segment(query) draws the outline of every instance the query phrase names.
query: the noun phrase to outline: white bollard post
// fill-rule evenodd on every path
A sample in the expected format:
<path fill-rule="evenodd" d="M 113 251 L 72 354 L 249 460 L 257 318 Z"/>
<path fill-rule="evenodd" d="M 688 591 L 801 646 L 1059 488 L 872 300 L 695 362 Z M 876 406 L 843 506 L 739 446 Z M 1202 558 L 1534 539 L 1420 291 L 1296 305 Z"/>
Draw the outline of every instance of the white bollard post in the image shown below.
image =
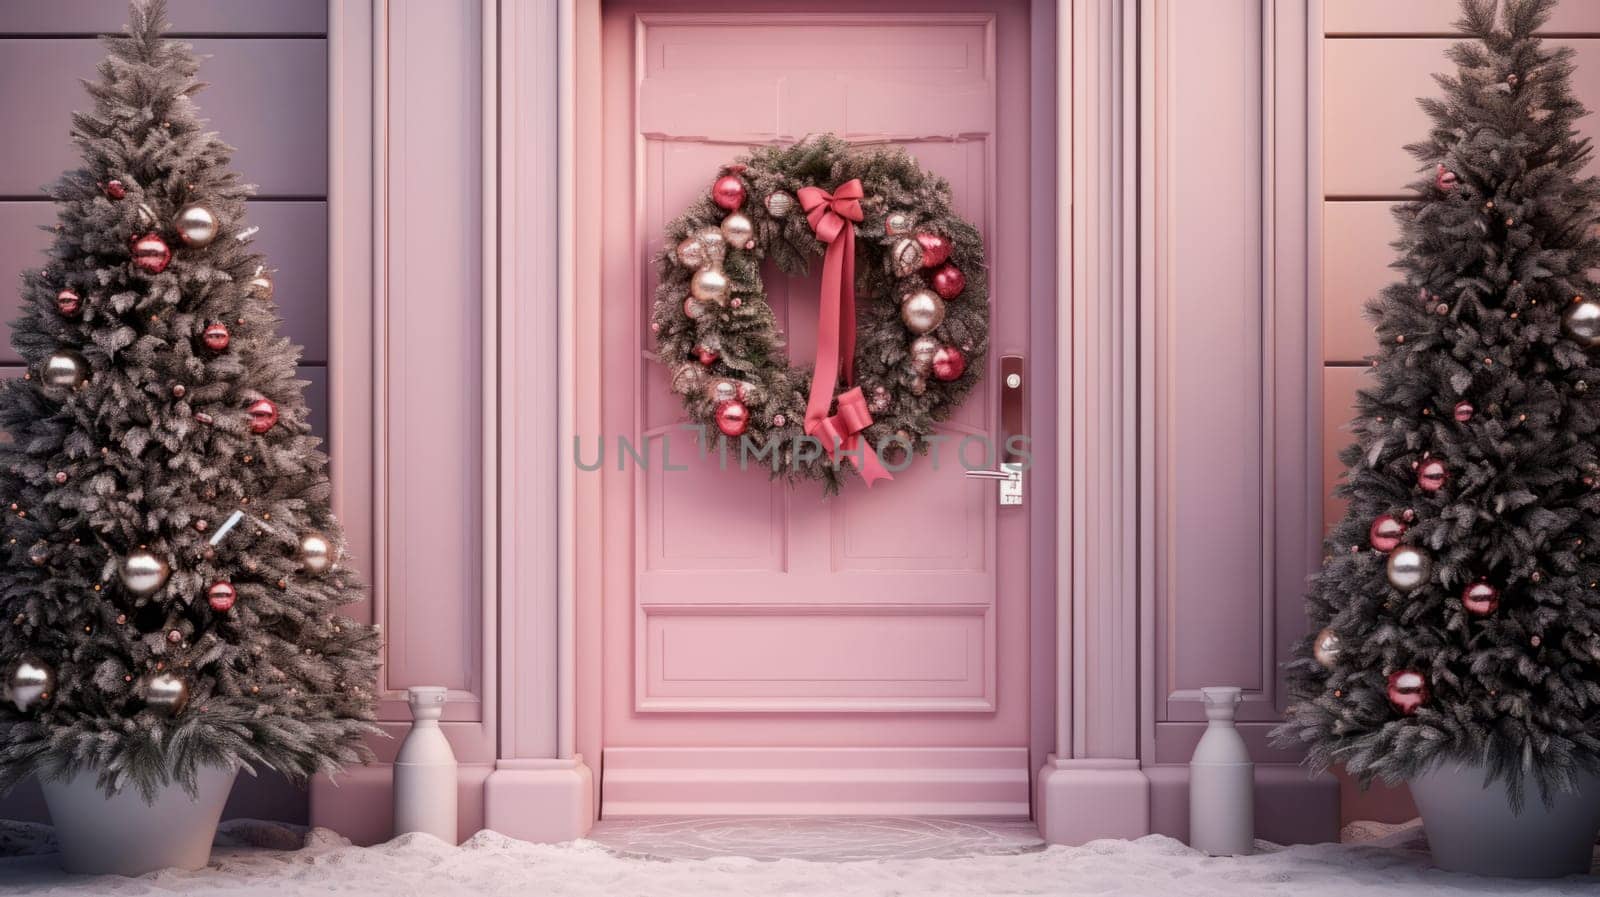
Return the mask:
<path fill-rule="evenodd" d="M 394 826 L 396 835 L 411 832 L 425 832 L 453 845 L 458 844 L 457 821 L 457 764 L 450 745 L 439 724 L 445 705 L 447 688 L 419 686 L 409 688 L 409 704 L 414 721 L 399 750 L 393 772 Z"/>

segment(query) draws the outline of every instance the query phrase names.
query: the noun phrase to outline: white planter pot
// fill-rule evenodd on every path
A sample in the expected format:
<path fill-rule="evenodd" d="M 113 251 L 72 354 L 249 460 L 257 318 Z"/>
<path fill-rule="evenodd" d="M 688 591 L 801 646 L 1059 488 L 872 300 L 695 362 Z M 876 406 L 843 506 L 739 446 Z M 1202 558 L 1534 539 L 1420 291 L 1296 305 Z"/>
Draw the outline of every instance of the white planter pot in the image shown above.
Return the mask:
<path fill-rule="evenodd" d="M 1596 836 L 1600 831 L 1600 776 L 1580 775 L 1578 792 L 1557 795 L 1553 806 L 1545 805 L 1535 784 L 1526 790 L 1521 814 L 1513 813 L 1506 784 L 1499 779 L 1485 787 L 1482 767 L 1447 762 L 1410 782 L 1411 792 L 1420 811 L 1435 864 L 1449 871 L 1517 878 L 1551 878 L 1590 872 Z"/>
<path fill-rule="evenodd" d="M 193 797 L 175 782 L 158 791 L 153 803 L 147 804 L 137 788 L 126 788 L 108 799 L 98 787 L 94 771 L 81 773 L 69 781 L 41 782 L 60 846 L 63 869 L 70 873 L 136 876 L 164 868 L 200 869 L 208 863 L 214 836 L 237 770 L 207 766 L 199 772 L 197 797 Z"/>

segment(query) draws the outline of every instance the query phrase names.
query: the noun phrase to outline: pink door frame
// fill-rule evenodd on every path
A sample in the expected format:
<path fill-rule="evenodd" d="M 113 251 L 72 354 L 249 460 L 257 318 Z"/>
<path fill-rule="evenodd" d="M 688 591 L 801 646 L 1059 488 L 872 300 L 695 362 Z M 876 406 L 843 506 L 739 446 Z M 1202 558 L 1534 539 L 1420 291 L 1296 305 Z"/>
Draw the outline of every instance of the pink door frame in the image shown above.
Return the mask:
<path fill-rule="evenodd" d="M 446 728 L 462 761 L 463 833 L 484 825 L 518 837 L 556 841 L 585 833 L 597 809 L 590 759 L 599 751 L 600 602 L 589 599 L 604 568 L 597 539 L 600 497 L 577 481 L 567 450 L 575 435 L 599 433 L 594 304 L 600 268 L 597 214 L 579 186 L 599 184 L 599 0 L 450 0 L 428 5 L 375 0 L 330 6 L 332 291 L 332 400 L 337 408 L 377 407 L 373 420 L 334 420 L 336 500 L 358 558 L 373 559 L 374 618 L 390 624 L 383 728 L 395 735 L 405 728 L 402 688 L 446 677 L 456 682 Z M 1184 496 L 1193 483 L 1157 465 L 1161 433 L 1182 435 L 1191 419 L 1160 410 L 1158 322 L 1192 296 L 1156 285 L 1188 259 L 1181 238 L 1210 223 L 1166 216 L 1172 197 L 1150 188 L 1162 173 L 1202 174 L 1210 152 L 1154 139 L 1179 121 L 1156 87 L 1176 51 L 1197 52 L 1180 32 L 1155 42 L 1173 0 L 1032 0 L 1034 143 L 1034 258 L 1055 260 L 1055 269 L 1032 272 L 1036 291 L 1053 282 L 1060 363 L 1050 378 L 1034 351 L 1034 402 L 1056 402 L 1056 482 L 1034 482 L 1035 507 L 1052 512 L 1032 528 L 1035 588 L 1032 748 L 1039 766 L 1033 809 L 1050 841 L 1182 832 L 1182 744 L 1192 733 L 1186 691 L 1214 667 L 1177 649 L 1165 620 L 1183 606 L 1155 577 L 1179 534 L 1157 521 L 1156 495 Z M 1279 700 L 1271 673 L 1278 632 L 1296 625 L 1287 603 L 1316 548 L 1316 491 L 1286 485 L 1317 468 L 1316 398 L 1308 388 L 1307 270 L 1307 88 L 1313 75 L 1303 1 L 1220 0 L 1258 26 L 1253 53 L 1207 61 L 1201 70 L 1230 73 L 1218 100 L 1256 110 L 1240 117 L 1265 140 L 1261 159 L 1245 163 L 1262 194 L 1260 237 L 1239 247 L 1261 273 L 1254 289 L 1274 365 L 1258 371 L 1263 432 L 1274 433 L 1267 487 L 1278 503 L 1254 525 L 1275 544 L 1259 575 L 1260 659 L 1262 728 Z M 368 842 L 388 837 L 388 768 L 382 764 L 313 785 L 312 819 Z M 473 476 L 465 495 L 441 495 L 432 477 L 409 473 L 429 435 L 417 418 L 384 411 L 442 403 L 477 424 L 466 439 L 449 433 L 450 461 Z M 1263 791 L 1289 822 L 1325 815 L 1326 791 L 1262 746 L 1258 761 L 1281 761 Z M 436 249 L 437 233 L 422 224 L 444 214 L 481 257 L 453 253 L 442 271 L 415 282 L 393 266 Z M 422 509 L 443 500 L 457 548 L 443 558 L 456 582 L 444 584 L 404 547 L 441 529 Z M 404 374 L 425 361 L 457 378 L 455 395 Z M 480 173 L 478 183 L 439 190 L 439 163 Z M 482 127 L 442 127 L 421 113 L 444 108 Z M 1186 605 L 1205 611 L 1227 584 L 1196 591 Z M 429 338 L 447 324 L 455 342 L 441 350 Z M 462 319 L 482 330 L 462 340 Z M 391 758 L 394 741 L 374 745 Z"/>

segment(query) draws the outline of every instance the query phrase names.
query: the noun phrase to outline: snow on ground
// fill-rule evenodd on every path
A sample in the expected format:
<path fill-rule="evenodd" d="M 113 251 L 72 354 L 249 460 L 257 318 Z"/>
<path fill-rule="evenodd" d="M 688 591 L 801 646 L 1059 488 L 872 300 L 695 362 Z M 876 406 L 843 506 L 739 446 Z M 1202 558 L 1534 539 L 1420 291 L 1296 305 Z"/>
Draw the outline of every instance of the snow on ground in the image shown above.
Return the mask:
<path fill-rule="evenodd" d="M 529 844 L 485 830 L 457 848 L 423 835 L 408 835 L 376 847 L 358 848 L 329 830 L 313 829 L 295 851 L 248 845 L 278 845 L 288 832 L 280 826 L 228 823 L 212 864 L 199 872 L 162 871 L 139 879 L 67 877 L 56 870 L 46 827 L 0 824 L 0 894 L 195 895 L 282 897 L 373 894 L 383 897 L 636 897 L 979 897 L 983 895 L 1175 895 L 1179 897 L 1325 897 L 1469 895 L 1600 895 L 1600 877 L 1576 877 L 1554 882 L 1505 881 L 1448 874 L 1430 868 L 1419 828 L 1407 827 L 1362 844 L 1330 844 L 1281 848 L 1263 843 L 1259 854 L 1243 858 L 1209 858 L 1168 837 L 1152 836 L 1133 841 L 1106 841 L 1008 855 L 838 863 L 733 858 L 667 861 L 624 857 L 591 840 L 556 846 Z"/>

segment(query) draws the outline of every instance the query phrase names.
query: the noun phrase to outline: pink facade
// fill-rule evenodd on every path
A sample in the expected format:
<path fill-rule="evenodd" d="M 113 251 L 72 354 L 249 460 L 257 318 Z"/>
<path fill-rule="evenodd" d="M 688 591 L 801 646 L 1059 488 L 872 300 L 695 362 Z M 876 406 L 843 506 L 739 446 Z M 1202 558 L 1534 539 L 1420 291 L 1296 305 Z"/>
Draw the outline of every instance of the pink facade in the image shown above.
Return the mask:
<path fill-rule="evenodd" d="M 1340 788 L 1266 742 L 1285 701 L 1276 671 L 1302 627 L 1300 588 L 1339 509 L 1325 500 L 1369 335 L 1358 307 L 1387 278 L 1388 209 L 1410 174 L 1400 146 L 1423 131 L 1413 102 L 1442 62 L 1455 0 L 882 0 L 871 4 L 544 0 L 174 3 L 173 19 L 217 54 L 208 109 L 265 195 L 252 211 L 281 274 L 279 293 L 332 445 L 338 506 L 386 634 L 384 728 L 404 731 L 406 686 L 448 686 L 446 729 L 461 763 L 461 826 L 550 841 L 580 836 L 599 814 L 844 813 L 1034 816 L 1052 841 L 1186 832 L 1187 760 L 1204 724 L 1200 686 L 1243 686 L 1242 729 L 1257 762 L 1260 834 L 1283 841 L 1332 838 L 1340 820 Z M 598 434 L 674 438 L 674 457 L 693 455 L 642 323 L 662 227 L 740 147 L 825 132 L 901 144 L 951 181 L 961 213 L 984 231 L 991 262 L 994 352 L 1024 356 L 1035 461 L 1022 508 L 998 508 L 993 484 L 926 467 L 831 501 L 736 471 L 577 470 L 574 437 L 592 458 Z M 81 0 L 0 12 L 0 67 L 85 69 L 97 51 L 73 29 L 116 27 L 119 3 Z M 312 786 L 310 819 L 369 842 L 388 837 L 389 768 L 382 763 Z M 24 241 L 49 211 L 30 197 L 60 166 L 62 145 L 9 138 L 0 170 L 0 235 Z M 0 78 L 0 103 L 65 127 L 70 77 Z M 1600 93 L 1600 14 L 1572 2 L 1551 27 L 1580 50 L 1580 92 Z M 816 277 L 768 282 L 796 357 L 811 349 Z M 954 436 L 998 432 L 997 375 L 945 427 Z M 1345 791 L 1344 818 L 1407 815 L 1404 796 Z M 31 251 L 0 256 L 0 276 L 33 261 Z M 24 82 L 64 94 L 24 100 Z"/>

